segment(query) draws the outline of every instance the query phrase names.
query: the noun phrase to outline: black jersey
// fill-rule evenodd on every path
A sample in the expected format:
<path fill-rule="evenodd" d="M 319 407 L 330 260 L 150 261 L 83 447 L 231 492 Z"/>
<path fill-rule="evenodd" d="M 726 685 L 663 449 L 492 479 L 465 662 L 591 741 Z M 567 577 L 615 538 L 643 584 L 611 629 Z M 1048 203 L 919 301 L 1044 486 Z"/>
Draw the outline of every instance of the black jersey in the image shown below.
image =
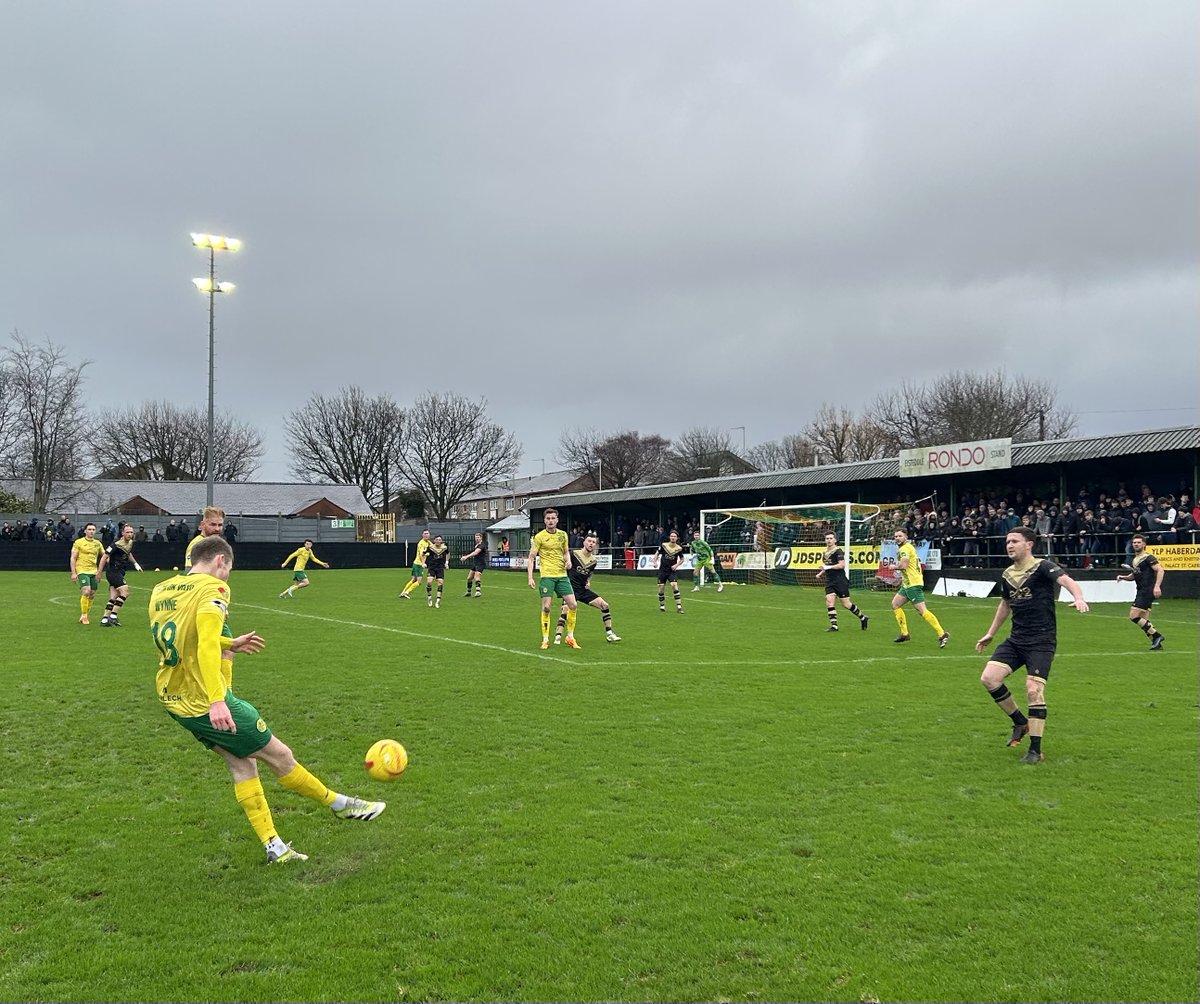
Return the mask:
<path fill-rule="evenodd" d="M 827 585 L 838 585 L 848 582 L 845 568 L 826 568 L 824 578 Z M 836 565 L 845 560 L 845 553 L 842 548 L 836 546 L 826 549 L 823 556 L 823 564 L 827 566 Z"/>
<path fill-rule="evenodd" d="M 1023 567 L 1012 565 L 1004 571 L 1001 581 L 1001 595 L 1011 610 L 1012 626 L 1010 638 L 1013 642 L 1026 648 L 1033 647 L 1053 648 L 1056 644 L 1056 603 L 1059 590 L 1058 579 L 1065 574 L 1064 570 L 1052 560 L 1042 559 Z"/>
<path fill-rule="evenodd" d="M 1154 554 L 1144 551 L 1139 555 L 1134 556 L 1132 563 L 1133 574 L 1138 594 L 1148 593 L 1152 594 L 1157 575 L 1158 561 Z"/>
<path fill-rule="evenodd" d="M 105 573 L 122 574 L 128 571 L 131 564 L 133 541 L 127 542 L 123 539 L 119 539 L 105 549 L 108 559 Z"/>
<path fill-rule="evenodd" d="M 431 543 L 425 554 L 425 564 L 428 572 L 436 577 L 443 577 L 448 557 L 448 545 L 444 543 L 440 544 Z"/>
<path fill-rule="evenodd" d="M 597 564 L 597 556 L 588 552 L 583 548 L 571 550 L 572 566 L 568 571 L 568 577 L 572 588 L 577 594 L 588 589 L 590 584 L 590 578 Z"/>
<path fill-rule="evenodd" d="M 668 540 L 661 543 L 659 547 L 659 571 L 668 571 L 673 569 L 683 557 L 683 546 Z"/>

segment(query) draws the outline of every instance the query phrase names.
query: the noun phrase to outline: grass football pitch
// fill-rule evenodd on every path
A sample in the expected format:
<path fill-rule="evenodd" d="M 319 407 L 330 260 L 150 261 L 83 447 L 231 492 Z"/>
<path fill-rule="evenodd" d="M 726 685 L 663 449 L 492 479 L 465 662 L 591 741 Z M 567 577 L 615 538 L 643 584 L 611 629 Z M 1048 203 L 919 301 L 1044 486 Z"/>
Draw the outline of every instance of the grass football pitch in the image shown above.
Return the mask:
<path fill-rule="evenodd" d="M 167 573 L 136 575 L 121 629 L 79 625 L 78 595 L 65 574 L 7 572 L 0 580 L 4 678 L 0 701 L 4 772 L 0 801 L 0 1000 L 509 1001 L 1169 1001 L 1198 999 L 1198 606 L 1166 599 L 1153 612 L 1167 645 L 1156 653 L 1118 605 L 1097 605 L 1087 616 L 1061 605 L 1043 764 L 1019 765 L 1025 748 L 1005 749 L 1010 724 L 977 682 L 984 660 L 972 650 L 995 610 L 995 600 L 930 598 L 952 641 L 944 651 L 922 620 L 910 614 L 913 642 L 898 647 L 887 593 L 856 592 L 872 621 L 867 633 L 844 611 L 839 634 L 827 634 L 823 598 L 813 589 L 745 586 L 683 594 L 686 614 L 659 613 L 653 580 L 597 576 L 623 641 L 606 645 L 596 609 L 580 611 L 580 650 L 538 648 L 537 600 L 520 573 L 488 572 L 483 599 L 463 599 L 464 572 L 453 571 L 441 609 L 396 599 L 405 571 L 319 571 L 296 599 L 278 600 L 286 573 L 234 572 L 231 626 L 265 635 L 267 650 L 238 658 L 234 685 L 310 770 L 335 789 L 389 802 L 374 823 L 351 823 L 263 778 L 280 834 L 311 859 L 268 868 L 222 765 L 159 709 L 152 686 L 157 659 L 147 627 L 148 588 Z M 378 737 L 397 738 L 411 754 L 408 772 L 390 785 L 367 778 L 361 757 Z M 1024 705 L 1023 673 L 1008 681 Z"/>

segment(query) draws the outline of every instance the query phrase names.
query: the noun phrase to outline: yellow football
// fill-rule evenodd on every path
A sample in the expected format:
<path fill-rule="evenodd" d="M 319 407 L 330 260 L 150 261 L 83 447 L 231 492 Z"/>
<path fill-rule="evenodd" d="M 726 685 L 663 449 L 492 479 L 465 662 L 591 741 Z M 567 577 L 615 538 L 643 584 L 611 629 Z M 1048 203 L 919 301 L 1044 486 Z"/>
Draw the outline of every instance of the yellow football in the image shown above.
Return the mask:
<path fill-rule="evenodd" d="M 404 747 L 393 739 L 382 739 L 373 744 L 368 751 L 365 758 L 365 769 L 372 778 L 381 781 L 390 781 L 401 775 L 408 765 L 408 756 Z"/>

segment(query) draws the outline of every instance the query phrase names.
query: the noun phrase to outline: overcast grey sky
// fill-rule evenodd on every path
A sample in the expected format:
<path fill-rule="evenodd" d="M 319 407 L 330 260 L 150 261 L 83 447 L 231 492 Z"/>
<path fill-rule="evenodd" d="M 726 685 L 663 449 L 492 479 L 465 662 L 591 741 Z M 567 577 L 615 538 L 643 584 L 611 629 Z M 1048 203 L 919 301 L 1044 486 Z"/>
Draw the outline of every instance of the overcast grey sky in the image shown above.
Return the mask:
<path fill-rule="evenodd" d="M 487 397 L 490 413 L 525 445 L 522 475 L 551 469 L 561 427 L 635 428 L 672 437 L 691 425 L 746 427 L 747 445 L 799 431 L 826 399 L 858 410 L 885 386 L 951 369 L 1004 367 L 1053 380 L 1087 434 L 1197 422 L 1200 200 L 1200 6 L 1192 0 L 826 2 L 651 0 L 457 2 L 9 2 L 0 29 L 0 324 L 89 359 L 88 399 L 97 407 L 168 397 L 186 406 L 206 404 L 207 300 L 190 285 L 207 263 L 187 237 L 193 229 L 242 237 L 245 250 L 218 258 L 218 274 L 239 287 L 217 303 L 217 405 L 264 430 L 269 450 L 259 478 L 290 481 L 281 418 L 314 393 L 352 384 L 408 402 L 429 388 Z"/>

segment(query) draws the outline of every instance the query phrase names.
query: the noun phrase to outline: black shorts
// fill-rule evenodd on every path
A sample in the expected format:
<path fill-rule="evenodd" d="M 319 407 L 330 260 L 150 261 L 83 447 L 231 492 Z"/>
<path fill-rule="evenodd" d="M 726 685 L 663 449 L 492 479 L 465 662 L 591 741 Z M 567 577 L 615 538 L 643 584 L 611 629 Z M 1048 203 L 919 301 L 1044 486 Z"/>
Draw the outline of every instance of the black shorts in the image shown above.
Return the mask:
<path fill-rule="evenodd" d="M 578 604 L 589 604 L 593 601 L 600 598 L 598 594 L 593 591 L 589 588 L 585 588 L 581 589 L 577 587 L 572 587 Z"/>
<path fill-rule="evenodd" d="M 111 588 L 122 588 L 126 586 L 125 577 L 125 572 L 122 570 L 120 571 L 106 570 L 105 577 Z"/>
<path fill-rule="evenodd" d="M 657 580 L 659 584 L 664 584 L 668 582 L 676 582 L 677 578 L 674 568 L 665 570 L 660 569 L 658 573 Z"/>
<path fill-rule="evenodd" d="M 1155 599 L 1151 590 L 1147 592 L 1138 592 L 1135 597 L 1132 606 L 1148 611 L 1151 609 Z"/>
<path fill-rule="evenodd" d="M 483 572 L 488 566 L 488 560 L 485 558 L 475 558 L 473 560 L 472 567 L 475 572 Z"/>
<path fill-rule="evenodd" d="M 848 598 L 850 594 L 849 582 L 844 578 L 840 580 L 827 581 L 825 585 L 825 591 L 826 595 L 833 594 L 841 598 Z"/>
<path fill-rule="evenodd" d="M 999 645 L 989 661 L 1002 663 L 1015 670 L 1025 667 L 1028 675 L 1036 676 L 1044 681 L 1048 679 L 1055 651 L 1055 647 L 1025 647 L 1014 643 L 1010 637 Z"/>

